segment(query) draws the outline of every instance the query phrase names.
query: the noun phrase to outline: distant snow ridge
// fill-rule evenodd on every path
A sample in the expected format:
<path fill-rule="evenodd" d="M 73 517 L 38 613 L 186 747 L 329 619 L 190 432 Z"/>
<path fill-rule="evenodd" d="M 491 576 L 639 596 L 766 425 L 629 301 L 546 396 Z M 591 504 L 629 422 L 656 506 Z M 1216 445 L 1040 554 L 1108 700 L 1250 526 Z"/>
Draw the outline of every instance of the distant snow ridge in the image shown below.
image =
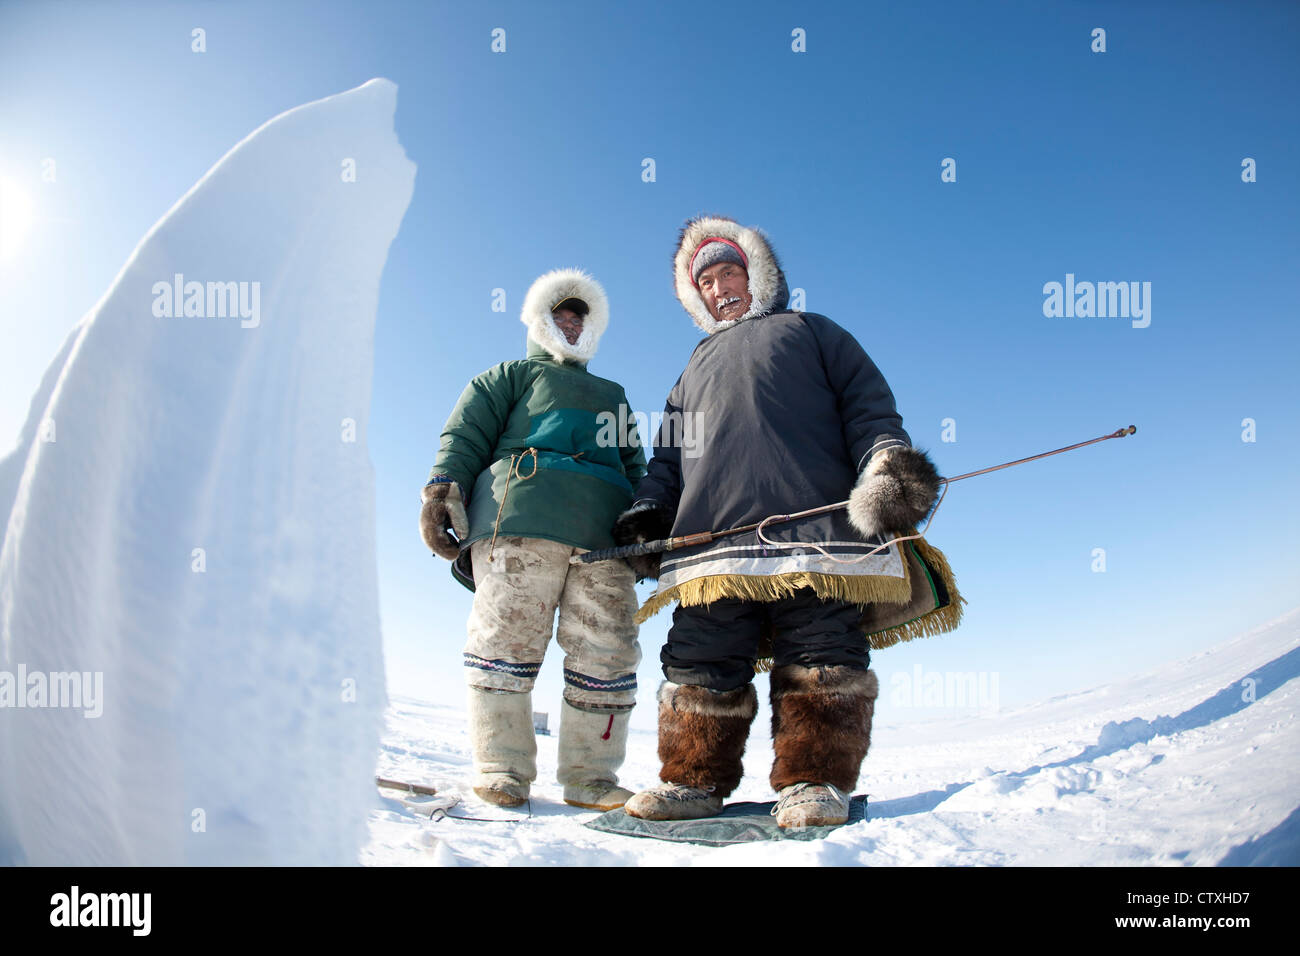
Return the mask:
<path fill-rule="evenodd" d="M 356 862 L 374 792 L 371 781 L 385 707 L 374 540 L 374 482 L 365 437 L 371 390 L 373 331 L 382 268 L 412 194 L 415 171 L 392 130 L 397 86 L 373 79 L 359 88 L 287 111 L 262 126 L 224 156 L 147 234 L 99 304 L 76 327 L 40 385 L 16 449 L 0 468 L 0 862 L 38 864 L 335 864 Z"/>

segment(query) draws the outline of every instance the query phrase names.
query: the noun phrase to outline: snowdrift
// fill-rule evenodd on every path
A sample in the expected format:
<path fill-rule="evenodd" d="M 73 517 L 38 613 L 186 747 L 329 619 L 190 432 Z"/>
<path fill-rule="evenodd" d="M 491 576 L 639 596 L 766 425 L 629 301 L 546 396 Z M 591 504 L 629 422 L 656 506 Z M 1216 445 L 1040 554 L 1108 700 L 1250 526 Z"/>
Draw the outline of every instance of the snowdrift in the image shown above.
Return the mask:
<path fill-rule="evenodd" d="M 396 85 L 374 79 L 353 90 L 290 110 L 261 126 L 222 158 L 145 236 L 103 298 L 74 329 L 39 387 L 15 451 L 0 466 L 0 862 L 36 864 L 332 864 L 356 862 L 374 792 L 372 778 L 385 706 L 374 543 L 374 480 L 365 439 L 371 389 L 373 332 L 382 266 L 413 192 L 415 170 L 393 133 Z"/>

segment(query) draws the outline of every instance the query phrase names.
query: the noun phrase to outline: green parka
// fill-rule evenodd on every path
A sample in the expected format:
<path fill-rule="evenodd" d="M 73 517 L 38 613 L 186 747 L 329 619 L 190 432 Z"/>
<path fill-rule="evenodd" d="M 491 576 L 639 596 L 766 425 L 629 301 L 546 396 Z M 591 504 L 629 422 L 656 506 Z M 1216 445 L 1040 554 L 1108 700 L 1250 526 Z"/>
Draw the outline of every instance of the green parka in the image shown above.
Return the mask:
<path fill-rule="evenodd" d="M 470 530 L 452 570 L 457 579 L 473 590 L 469 544 L 494 535 L 551 539 L 585 550 L 615 546 L 610 531 L 617 516 L 631 504 L 636 488 L 646 473 L 646 459 L 623 387 L 587 372 L 585 360 L 557 357 L 558 348 L 537 343 L 530 333 L 526 359 L 504 362 L 475 377 L 465 389 L 441 434 L 441 445 L 432 474 L 456 480 L 466 501 Z"/>

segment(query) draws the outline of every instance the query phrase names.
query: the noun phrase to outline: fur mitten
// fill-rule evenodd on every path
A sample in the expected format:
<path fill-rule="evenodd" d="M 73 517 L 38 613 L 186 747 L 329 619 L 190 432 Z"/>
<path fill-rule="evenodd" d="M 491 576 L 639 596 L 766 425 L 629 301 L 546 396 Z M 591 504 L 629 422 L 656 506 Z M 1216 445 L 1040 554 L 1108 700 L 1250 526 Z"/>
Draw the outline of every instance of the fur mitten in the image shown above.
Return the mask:
<path fill-rule="evenodd" d="M 622 546 L 658 540 L 671 536 L 675 515 L 673 510 L 653 499 L 640 499 L 618 517 L 612 530 L 615 545 Z M 627 560 L 639 580 L 658 579 L 661 554 L 633 556 Z"/>
<path fill-rule="evenodd" d="M 923 520 L 937 501 L 941 480 L 933 463 L 925 452 L 911 447 L 895 446 L 884 450 L 873 457 L 859 479 L 849 498 L 848 517 L 853 526 L 866 537 L 905 532 L 913 528 Z"/>
<path fill-rule="evenodd" d="M 455 481 L 447 480 L 426 485 L 422 492 L 423 505 L 420 520 L 420 529 L 424 542 L 436 554 L 448 560 L 456 560 L 460 551 L 460 543 L 469 533 L 469 523 L 459 486 Z"/>

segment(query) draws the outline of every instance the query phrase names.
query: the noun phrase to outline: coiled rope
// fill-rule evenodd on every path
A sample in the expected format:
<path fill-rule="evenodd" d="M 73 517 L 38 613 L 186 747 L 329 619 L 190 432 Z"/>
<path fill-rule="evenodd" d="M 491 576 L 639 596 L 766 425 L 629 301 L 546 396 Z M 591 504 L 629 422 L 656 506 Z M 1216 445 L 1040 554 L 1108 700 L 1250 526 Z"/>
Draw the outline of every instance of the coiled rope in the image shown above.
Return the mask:
<path fill-rule="evenodd" d="M 494 549 L 498 534 L 501 519 L 508 496 L 512 477 L 516 478 L 520 481 L 525 481 L 535 476 L 539 466 L 538 453 L 536 447 L 530 447 L 522 452 L 512 454 L 506 477 L 506 482 L 495 520 L 489 551 L 488 561 L 492 563 Z M 533 461 L 533 467 L 528 475 L 523 475 L 519 470 L 523 460 L 531 454 Z"/>

